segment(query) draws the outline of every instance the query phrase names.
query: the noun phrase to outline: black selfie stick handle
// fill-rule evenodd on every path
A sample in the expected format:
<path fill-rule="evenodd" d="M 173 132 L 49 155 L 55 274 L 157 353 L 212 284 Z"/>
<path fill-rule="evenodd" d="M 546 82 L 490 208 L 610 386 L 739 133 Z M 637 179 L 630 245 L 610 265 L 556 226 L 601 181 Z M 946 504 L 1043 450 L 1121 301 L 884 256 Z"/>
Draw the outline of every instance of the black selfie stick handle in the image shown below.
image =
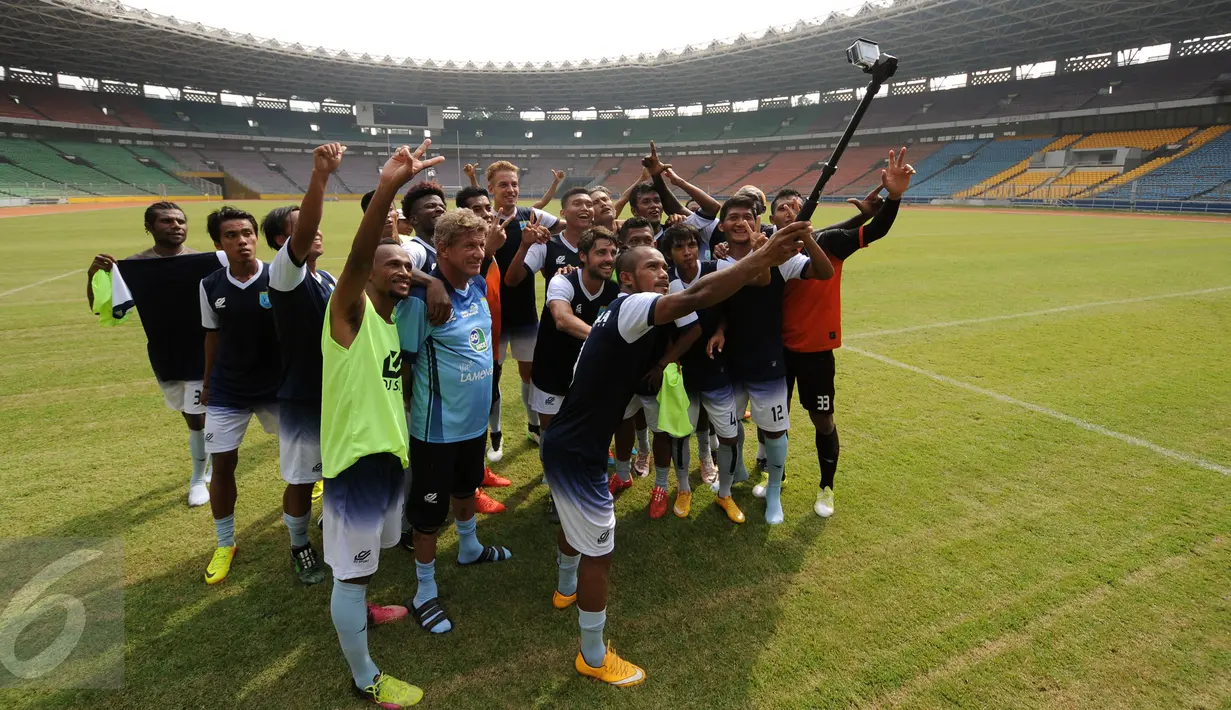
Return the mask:
<path fill-rule="evenodd" d="M 868 72 L 873 76 L 862 98 L 835 148 L 827 161 L 821 165 L 821 173 L 810 195 L 796 218 L 796 221 L 810 221 L 818 204 L 821 194 L 828 181 L 836 171 L 838 162 L 858 127 L 872 100 L 879 91 L 884 81 L 893 76 L 897 66 L 897 58 L 890 55 L 882 55 L 875 66 Z"/>

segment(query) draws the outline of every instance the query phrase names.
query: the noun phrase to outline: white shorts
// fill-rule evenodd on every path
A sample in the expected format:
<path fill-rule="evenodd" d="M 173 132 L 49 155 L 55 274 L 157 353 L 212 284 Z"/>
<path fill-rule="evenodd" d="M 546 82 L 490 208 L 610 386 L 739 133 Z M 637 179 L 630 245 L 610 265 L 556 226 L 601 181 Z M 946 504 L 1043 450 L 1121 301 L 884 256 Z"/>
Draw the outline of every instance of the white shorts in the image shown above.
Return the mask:
<path fill-rule="evenodd" d="M 203 380 L 179 381 L 157 381 L 163 393 L 166 405 L 173 410 L 187 414 L 202 414 L 206 413 L 206 407 L 201 404 L 201 393 L 203 386 Z"/>
<path fill-rule="evenodd" d="M 616 523 L 613 500 L 608 488 L 606 462 L 592 466 L 571 453 L 545 450 L 543 454 L 544 473 L 560 520 L 561 528 L 569 545 L 583 555 L 591 557 L 600 557 L 614 552 L 614 530 Z"/>
<path fill-rule="evenodd" d="M 690 422 L 695 431 L 699 420 L 700 408 L 704 407 L 709 416 L 709 420 L 717 436 L 724 439 L 734 439 L 738 432 L 737 428 L 739 418 L 742 414 L 742 410 L 736 413 L 734 389 L 729 385 L 721 389 L 689 393 L 689 408 L 688 413 Z"/>
<path fill-rule="evenodd" d="M 287 484 L 303 484 L 314 483 L 322 478 L 322 458 L 320 446 L 320 404 L 315 402 L 299 402 L 286 400 L 279 403 L 279 432 L 280 466 L 282 478 Z"/>
<path fill-rule="evenodd" d="M 323 515 L 323 541 L 325 561 L 331 567 L 335 580 L 346 580 L 371 575 L 377 571 L 381 549 L 387 549 L 398 545 L 402 530 L 401 524 L 405 494 L 405 474 L 398 456 L 386 453 L 365 456 L 333 478 L 324 478 Z"/>
<path fill-rule="evenodd" d="M 521 362 L 532 362 L 537 338 L 538 324 L 534 324 L 502 329 L 500 346 L 497 352 L 497 361 L 503 363 L 506 358 L 506 354 L 511 353 L 514 360 Z M 506 344 L 508 348 L 506 353 Z"/>
<path fill-rule="evenodd" d="M 543 391 L 531 384 L 531 410 L 541 414 L 554 415 L 559 412 L 564 396 L 551 394 Z"/>
<path fill-rule="evenodd" d="M 770 433 L 787 431 L 790 426 L 788 408 L 788 396 L 785 378 L 760 382 L 741 382 L 733 383 L 735 402 L 735 412 L 741 417 L 750 401 L 752 421 L 760 429 Z"/>
<path fill-rule="evenodd" d="M 238 449 L 242 442 L 252 415 L 256 415 L 266 433 L 276 434 L 278 430 L 278 403 L 268 403 L 246 408 L 237 408 L 208 406 L 206 411 L 205 434 L 205 449 L 208 454 L 231 452 Z"/>
<path fill-rule="evenodd" d="M 634 394 L 631 399 L 625 410 L 623 419 L 626 420 L 633 418 L 639 411 L 644 412 L 647 424 L 647 428 L 651 431 L 656 432 L 662 431 L 658 428 L 658 417 L 659 405 L 655 396 Z"/>

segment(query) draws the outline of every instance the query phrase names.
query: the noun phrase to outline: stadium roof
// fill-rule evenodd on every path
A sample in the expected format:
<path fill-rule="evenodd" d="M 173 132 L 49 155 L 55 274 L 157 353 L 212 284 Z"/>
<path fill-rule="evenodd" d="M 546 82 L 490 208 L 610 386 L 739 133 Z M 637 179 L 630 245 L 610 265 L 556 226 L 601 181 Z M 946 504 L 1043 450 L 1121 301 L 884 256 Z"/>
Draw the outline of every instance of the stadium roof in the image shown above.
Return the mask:
<path fill-rule="evenodd" d="M 737 38 L 653 55 L 521 65 L 374 57 L 229 32 L 99 0 L 0 0 L 0 63 L 8 66 L 130 82 L 305 99 L 367 100 L 490 109 L 635 108 L 772 97 L 846 88 L 864 83 L 860 73 L 845 64 L 843 50 L 855 37 L 869 37 L 902 60 L 897 81 L 1024 64 L 1171 42 L 1231 30 L 1231 0 L 888 0 L 866 5 L 851 16 L 841 14 L 768 31 L 762 36 Z"/>

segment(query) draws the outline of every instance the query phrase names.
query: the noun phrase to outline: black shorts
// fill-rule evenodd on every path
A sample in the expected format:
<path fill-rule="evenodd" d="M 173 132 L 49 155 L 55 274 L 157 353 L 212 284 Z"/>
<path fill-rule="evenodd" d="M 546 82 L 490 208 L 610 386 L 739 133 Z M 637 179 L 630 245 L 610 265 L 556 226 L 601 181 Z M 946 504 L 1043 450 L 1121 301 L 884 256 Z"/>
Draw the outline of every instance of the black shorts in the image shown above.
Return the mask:
<path fill-rule="evenodd" d="M 832 414 L 834 410 L 835 381 L 835 358 L 832 350 L 817 352 L 797 352 L 785 350 L 785 361 L 787 372 L 788 400 L 798 381 L 800 405 L 807 411 Z"/>
<path fill-rule="evenodd" d="M 407 499 L 407 518 L 415 529 L 427 533 L 434 532 L 445 523 L 450 509 L 450 498 L 464 499 L 473 495 L 483 480 L 486 445 L 486 434 L 469 440 L 449 443 L 429 443 L 410 437 L 411 484 Z"/>

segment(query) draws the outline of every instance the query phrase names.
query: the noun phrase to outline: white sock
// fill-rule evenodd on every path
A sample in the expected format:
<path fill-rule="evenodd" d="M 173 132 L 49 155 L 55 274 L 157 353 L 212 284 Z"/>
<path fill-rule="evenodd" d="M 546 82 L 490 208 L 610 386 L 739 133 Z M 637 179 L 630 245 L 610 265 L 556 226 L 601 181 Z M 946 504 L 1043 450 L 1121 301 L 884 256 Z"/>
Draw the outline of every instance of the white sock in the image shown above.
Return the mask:
<path fill-rule="evenodd" d="M 192 460 L 192 473 L 190 485 L 204 482 L 204 476 L 209 458 L 205 451 L 205 435 L 203 430 L 190 430 L 189 439 L 189 447 Z"/>

